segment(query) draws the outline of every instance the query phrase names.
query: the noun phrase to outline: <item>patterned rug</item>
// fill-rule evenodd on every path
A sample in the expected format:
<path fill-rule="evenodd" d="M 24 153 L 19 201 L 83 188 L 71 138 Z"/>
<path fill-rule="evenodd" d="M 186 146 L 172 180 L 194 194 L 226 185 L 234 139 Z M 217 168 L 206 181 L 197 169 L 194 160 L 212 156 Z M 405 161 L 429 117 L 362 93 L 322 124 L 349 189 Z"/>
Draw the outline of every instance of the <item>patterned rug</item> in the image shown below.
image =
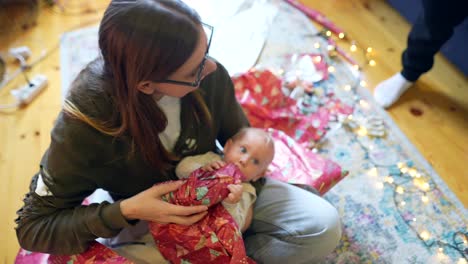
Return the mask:
<path fill-rule="evenodd" d="M 285 64 L 285 55 L 293 53 L 318 53 L 323 54 L 329 66 L 335 67 L 330 71 L 328 80 L 321 84 L 324 90 L 330 91 L 341 100 L 355 108 L 353 115 L 343 120 L 335 120 L 326 135 L 315 147 L 316 152 L 335 161 L 351 173 L 324 196 L 335 205 L 342 217 L 343 227 L 343 237 L 339 246 L 323 263 L 467 263 L 468 257 L 467 235 L 468 231 L 468 216 L 467 211 L 437 174 L 398 128 L 386 112 L 377 107 L 361 79 L 361 74 L 337 56 L 333 56 L 326 50 L 327 44 L 324 39 L 316 36 L 317 30 L 302 13 L 282 2 L 279 6 L 279 11 L 261 56 L 258 67 L 266 67 L 281 73 Z M 82 67 L 97 56 L 97 28 L 93 27 L 64 34 L 61 44 L 62 88 L 65 94 L 67 88 Z"/>

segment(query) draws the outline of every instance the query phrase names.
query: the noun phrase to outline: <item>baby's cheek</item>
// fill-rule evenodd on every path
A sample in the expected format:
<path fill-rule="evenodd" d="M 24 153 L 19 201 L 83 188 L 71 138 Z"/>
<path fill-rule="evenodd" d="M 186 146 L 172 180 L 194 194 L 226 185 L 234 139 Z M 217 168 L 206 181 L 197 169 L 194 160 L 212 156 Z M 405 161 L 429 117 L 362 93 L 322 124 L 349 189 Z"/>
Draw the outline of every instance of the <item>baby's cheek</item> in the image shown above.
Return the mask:
<path fill-rule="evenodd" d="M 245 171 L 244 176 L 245 174 L 245 181 L 251 181 L 253 179 L 254 175 L 251 171 Z"/>

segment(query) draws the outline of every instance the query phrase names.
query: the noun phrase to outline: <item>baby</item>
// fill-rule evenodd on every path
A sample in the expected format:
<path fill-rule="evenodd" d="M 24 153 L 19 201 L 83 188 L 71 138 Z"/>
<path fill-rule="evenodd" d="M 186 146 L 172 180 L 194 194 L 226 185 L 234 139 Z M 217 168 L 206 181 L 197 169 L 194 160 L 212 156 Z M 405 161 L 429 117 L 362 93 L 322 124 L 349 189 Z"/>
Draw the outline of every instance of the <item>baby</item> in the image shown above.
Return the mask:
<path fill-rule="evenodd" d="M 253 205 L 256 199 L 256 195 L 255 188 L 248 182 L 254 182 L 265 175 L 268 167 L 272 161 L 274 156 L 274 144 L 272 139 L 268 133 L 261 129 L 255 128 L 242 128 L 239 132 L 226 142 L 223 152 L 225 153 L 223 157 L 211 152 L 201 155 L 193 156 L 185 158 L 179 163 L 176 169 L 176 173 L 179 178 L 187 178 L 191 172 L 201 167 L 203 170 L 212 171 L 219 169 L 229 163 L 233 163 L 237 166 L 244 176 L 242 185 L 243 189 L 242 197 L 238 203 L 234 204 L 223 202 L 223 205 L 233 217 L 242 233 L 249 227 L 252 219 Z"/>

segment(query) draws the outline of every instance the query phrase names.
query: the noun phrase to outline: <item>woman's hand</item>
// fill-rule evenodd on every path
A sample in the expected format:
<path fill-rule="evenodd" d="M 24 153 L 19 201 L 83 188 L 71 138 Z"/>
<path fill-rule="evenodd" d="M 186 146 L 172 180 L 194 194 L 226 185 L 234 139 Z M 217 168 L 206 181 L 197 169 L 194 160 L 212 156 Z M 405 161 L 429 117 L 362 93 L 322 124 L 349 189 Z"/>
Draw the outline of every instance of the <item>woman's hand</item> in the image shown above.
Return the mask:
<path fill-rule="evenodd" d="M 242 184 L 231 184 L 227 186 L 230 191 L 230 194 L 222 201 L 233 204 L 239 202 L 241 198 L 243 190 L 243 188 Z"/>
<path fill-rule="evenodd" d="M 174 223 L 184 225 L 190 225 L 202 219 L 207 214 L 207 206 L 184 206 L 176 205 L 165 202 L 161 199 L 163 195 L 176 190 L 185 182 L 182 181 L 176 181 L 156 185 L 134 196 L 124 200 L 120 204 L 121 212 L 126 219 L 137 219 L 157 222 L 162 224 L 167 223 Z"/>
<path fill-rule="evenodd" d="M 219 160 L 220 161 L 215 161 L 202 167 L 202 170 L 207 171 L 212 171 L 217 170 L 225 166 L 227 164 L 223 161 Z"/>

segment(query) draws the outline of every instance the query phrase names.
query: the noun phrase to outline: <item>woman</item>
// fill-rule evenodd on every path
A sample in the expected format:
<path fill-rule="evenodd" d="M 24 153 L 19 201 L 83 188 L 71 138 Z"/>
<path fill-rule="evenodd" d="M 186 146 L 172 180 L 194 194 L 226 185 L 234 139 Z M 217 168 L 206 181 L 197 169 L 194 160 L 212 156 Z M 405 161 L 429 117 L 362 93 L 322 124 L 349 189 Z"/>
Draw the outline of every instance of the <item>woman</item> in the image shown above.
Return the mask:
<path fill-rule="evenodd" d="M 24 249 L 55 254 L 73 254 L 85 251 L 88 244 L 99 237 L 106 238 L 114 237 L 123 229 L 131 227 L 141 220 L 192 225 L 206 214 L 206 206 L 182 207 L 162 202 L 161 196 L 178 188 L 182 182 L 155 184 L 177 179 L 174 174 L 174 168 L 180 158 L 215 150 L 215 139 L 223 144 L 248 122 L 234 96 L 233 85 L 225 69 L 215 61 L 207 56 L 210 44 L 212 28 L 202 24 L 197 14 L 182 2 L 170 0 L 140 0 L 135 1 L 112 1 L 105 13 L 99 29 L 99 41 L 102 57 L 89 64 L 74 81 L 69 94 L 52 132 L 52 141 L 40 164 L 40 172 L 34 176 L 23 207 L 18 212 L 17 233 L 20 244 Z M 251 227 L 245 237 L 246 249 L 249 256 L 261 263 L 309 263 L 326 255 L 334 249 L 341 235 L 338 214 L 331 205 L 319 197 L 291 185 L 267 179 L 257 182 L 258 197 Z M 106 189 L 116 202 L 82 206 L 80 202 L 98 188 Z M 230 201 L 236 201 L 240 194 L 238 186 L 231 186 Z"/>

